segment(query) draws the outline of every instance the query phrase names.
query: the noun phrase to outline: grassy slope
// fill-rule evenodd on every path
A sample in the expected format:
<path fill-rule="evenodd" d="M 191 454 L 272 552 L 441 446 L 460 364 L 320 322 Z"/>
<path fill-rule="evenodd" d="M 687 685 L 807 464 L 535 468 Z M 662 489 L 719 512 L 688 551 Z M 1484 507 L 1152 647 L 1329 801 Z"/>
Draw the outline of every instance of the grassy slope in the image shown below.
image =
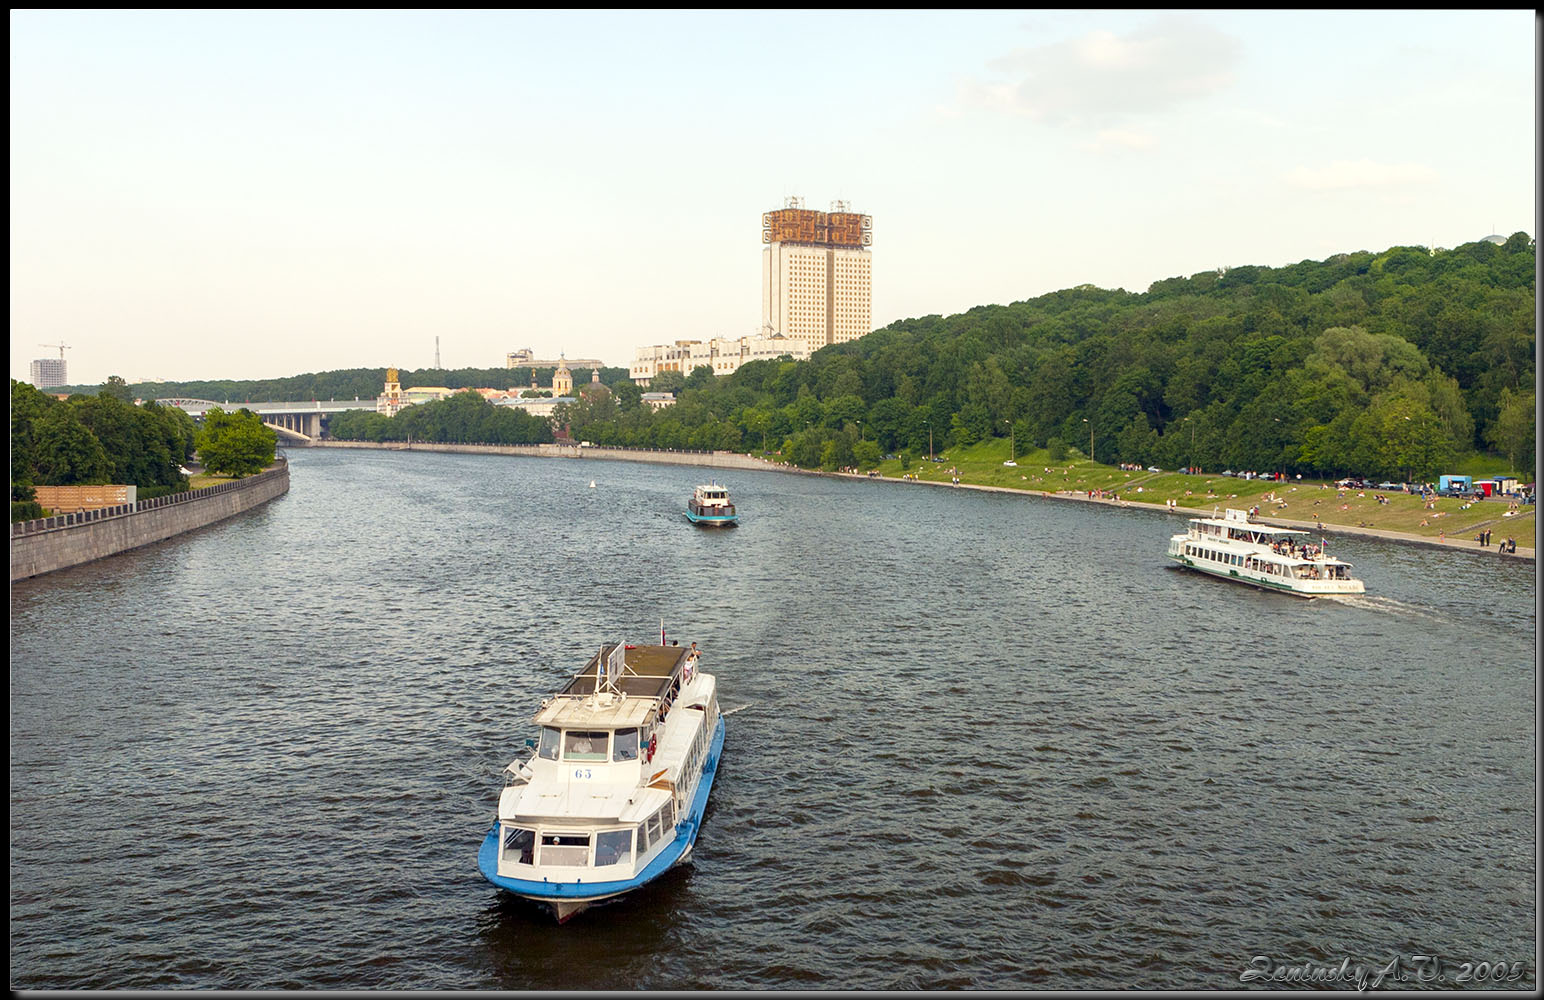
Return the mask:
<path fill-rule="evenodd" d="M 1019 454 L 1017 468 L 1002 465 L 1009 452 L 1009 442 L 993 439 L 973 446 L 950 448 L 945 462 L 931 463 L 924 458 L 903 470 L 897 460 L 882 463 L 877 472 L 891 478 L 907 473 L 925 481 L 950 483 L 955 467 L 962 483 L 1043 492 L 1104 490 L 1117 492 L 1123 501 L 1163 506 L 1173 498 L 1181 508 L 1210 512 L 1213 507 L 1243 509 L 1258 504 L 1262 515 L 1353 527 L 1363 526 L 1434 539 L 1445 533 L 1448 538 L 1470 538 L 1482 528 L 1491 529 L 1493 543 L 1512 537 L 1520 547 L 1535 548 L 1535 508 L 1529 505 L 1513 516 L 1505 516 L 1509 503 L 1491 500 L 1468 504 L 1456 499 L 1438 499 L 1430 510 L 1419 497 L 1398 493 L 1386 494 L 1389 504 L 1378 504 L 1373 491 L 1339 493 L 1331 483 L 1305 479 L 1279 483 L 1209 474 L 1129 472 L 1074 456 L 1053 465 L 1044 449 Z"/>

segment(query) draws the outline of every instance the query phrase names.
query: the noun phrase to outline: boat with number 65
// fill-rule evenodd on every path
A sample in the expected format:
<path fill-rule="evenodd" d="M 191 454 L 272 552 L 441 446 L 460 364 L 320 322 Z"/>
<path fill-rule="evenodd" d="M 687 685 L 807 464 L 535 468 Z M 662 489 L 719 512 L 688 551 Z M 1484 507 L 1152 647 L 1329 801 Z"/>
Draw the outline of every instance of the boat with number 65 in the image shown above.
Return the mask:
<path fill-rule="evenodd" d="M 540 736 L 526 741 L 530 755 L 507 766 L 494 824 L 478 851 L 479 870 L 493 885 L 549 909 L 561 923 L 589 906 L 635 890 L 689 859 L 699 831 L 724 744 L 725 728 L 717 697 L 715 676 L 698 671 L 698 651 L 675 645 L 627 645 L 606 643 L 558 694 L 544 701 L 534 717 Z"/>
<path fill-rule="evenodd" d="M 1228 509 L 1222 517 L 1191 518 L 1187 533 L 1172 535 L 1168 550 L 1169 558 L 1179 565 L 1228 580 L 1303 597 L 1364 594 L 1364 582 L 1351 576 L 1351 564 L 1327 555 L 1323 540 L 1314 546 L 1309 532 L 1272 526 L 1252 521 L 1247 511 Z"/>

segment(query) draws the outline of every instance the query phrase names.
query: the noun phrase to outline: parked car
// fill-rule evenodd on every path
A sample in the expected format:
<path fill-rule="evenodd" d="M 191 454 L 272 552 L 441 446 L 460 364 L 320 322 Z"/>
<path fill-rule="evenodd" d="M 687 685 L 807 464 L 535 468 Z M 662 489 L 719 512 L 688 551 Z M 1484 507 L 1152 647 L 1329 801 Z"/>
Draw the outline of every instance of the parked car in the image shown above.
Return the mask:
<path fill-rule="evenodd" d="M 1148 472 L 1155 473 L 1159 473 L 1162 471 L 1159 467 L 1153 466 L 1149 466 L 1147 469 Z"/>

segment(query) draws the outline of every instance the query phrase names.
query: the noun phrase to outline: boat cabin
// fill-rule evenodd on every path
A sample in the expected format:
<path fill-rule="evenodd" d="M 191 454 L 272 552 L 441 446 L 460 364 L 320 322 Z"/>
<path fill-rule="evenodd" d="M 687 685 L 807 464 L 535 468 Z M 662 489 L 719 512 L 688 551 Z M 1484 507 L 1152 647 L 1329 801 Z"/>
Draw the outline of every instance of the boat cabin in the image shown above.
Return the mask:
<path fill-rule="evenodd" d="M 697 485 L 689 505 L 695 512 L 716 515 L 731 515 L 735 512 L 727 488 L 716 484 Z"/>

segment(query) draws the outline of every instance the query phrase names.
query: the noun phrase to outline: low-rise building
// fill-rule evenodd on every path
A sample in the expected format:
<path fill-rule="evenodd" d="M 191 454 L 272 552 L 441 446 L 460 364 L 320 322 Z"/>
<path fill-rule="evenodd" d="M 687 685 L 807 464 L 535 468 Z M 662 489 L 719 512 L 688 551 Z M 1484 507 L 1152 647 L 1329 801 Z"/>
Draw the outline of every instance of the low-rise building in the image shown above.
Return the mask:
<path fill-rule="evenodd" d="M 629 375 L 636 384 L 647 386 L 658 373 L 665 371 L 677 371 L 685 375 L 704 365 L 710 367 L 716 375 L 730 375 L 742 365 L 754 360 L 772 360 L 785 356 L 798 360 L 808 360 L 810 348 L 801 340 L 773 334 L 741 337 L 737 339 L 715 338 L 708 340 L 678 340 L 668 345 L 653 345 L 638 348 Z"/>
<path fill-rule="evenodd" d="M 524 367 L 535 368 L 556 368 L 563 365 L 573 368 L 602 368 L 607 366 L 600 359 L 581 359 L 565 360 L 561 357 L 557 360 L 544 360 L 535 358 L 533 351 L 528 348 L 506 354 L 506 368 Z"/>
<path fill-rule="evenodd" d="M 494 405 L 511 407 L 534 416 L 545 417 L 550 417 L 558 405 L 576 403 L 576 398 L 567 396 L 540 398 L 521 398 L 509 397 L 491 400 Z"/>

